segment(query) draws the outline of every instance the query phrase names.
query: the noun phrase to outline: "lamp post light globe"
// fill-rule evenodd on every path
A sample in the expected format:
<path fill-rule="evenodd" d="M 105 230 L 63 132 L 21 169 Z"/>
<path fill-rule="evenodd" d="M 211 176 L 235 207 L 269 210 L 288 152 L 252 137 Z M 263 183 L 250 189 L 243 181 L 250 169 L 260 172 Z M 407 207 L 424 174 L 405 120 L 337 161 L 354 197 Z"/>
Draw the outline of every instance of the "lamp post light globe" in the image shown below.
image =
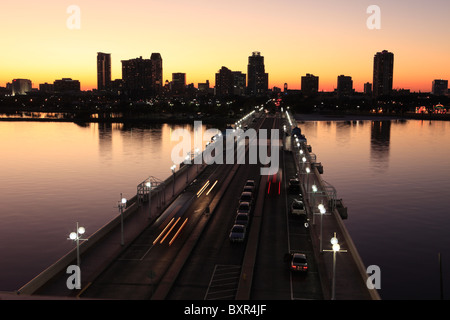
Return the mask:
<path fill-rule="evenodd" d="M 71 232 L 69 236 L 69 237 L 71 240 L 75 240 L 77 238 L 77 234 L 75 232 Z"/>
<path fill-rule="evenodd" d="M 81 235 L 85 233 L 85 228 L 83 227 L 79 227 L 78 229 L 78 233 Z"/>
<path fill-rule="evenodd" d="M 340 245 L 338 243 L 334 243 L 336 244 L 333 244 L 332 249 L 335 253 L 336 252 L 340 251 Z"/>

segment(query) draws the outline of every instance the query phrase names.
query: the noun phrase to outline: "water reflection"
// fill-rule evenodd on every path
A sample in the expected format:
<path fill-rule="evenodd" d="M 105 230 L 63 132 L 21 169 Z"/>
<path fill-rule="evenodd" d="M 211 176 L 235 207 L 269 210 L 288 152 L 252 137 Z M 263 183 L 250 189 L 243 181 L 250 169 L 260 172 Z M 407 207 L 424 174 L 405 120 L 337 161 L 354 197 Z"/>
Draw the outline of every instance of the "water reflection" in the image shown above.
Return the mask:
<path fill-rule="evenodd" d="M 372 121 L 371 125 L 370 156 L 372 167 L 377 172 L 386 172 L 389 162 L 390 137 L 391 133 L 391 121 Z"/>

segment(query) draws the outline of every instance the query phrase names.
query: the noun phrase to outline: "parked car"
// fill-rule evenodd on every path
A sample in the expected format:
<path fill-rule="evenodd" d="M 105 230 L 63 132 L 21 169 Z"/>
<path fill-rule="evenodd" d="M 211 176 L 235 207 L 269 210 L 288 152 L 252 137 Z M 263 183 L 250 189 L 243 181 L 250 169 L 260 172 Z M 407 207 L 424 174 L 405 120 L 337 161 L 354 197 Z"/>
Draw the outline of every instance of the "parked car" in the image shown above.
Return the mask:
<path fill-rule="evenodd" d="M 250 192 L 242 192 L 239 200 L 239 203 L 246 202 L 251 203 L 249 204 L 253 204 L 253 194 Z"/>
<path fill-rule="evenodd" d="M 248 202 L 241 202 L 238 207 L 237 210 L 237 214 L 242 213 L 250 214 L 251 210 L 251 204 Z"/>
<path fill-rule="evenodd" d="M 291 271 L 296 271 L 307 272 L 308 270 L 308 266 L 306 254 L 300 253 L 293 253 L 292 255 L 291 253 L 290 265 L 290 267 L 289 265 Z"/>
<path fill-rule="evenodd" d="M 231 242 L 243 242 L 245 238 L 246 232 L 246 227 L 242 225 L 233 225 L 229 235 L 229 238 Z"/>
<path fill-rule="evenodd" d="M 299 194 L 300 192 L 300 183 L 298 179 L 296 178 L 294 178 L 289 180 L 289 185 L 288 190 L 289 188 L 289 193 L 294 194 Z"/>
<path fill-rule="evenodd" d="M 240 213 L 236 215 L 235 222 L 236 225 L 245 225 L 243 226 L 248 227 L 250 218 L 249 215 L 250 214 Z"/>
<path fill-rule="evenodd" d="M 255 181 L 253 180 L 247 180 L 244 186 L 244 191 L 248 191 L 253 193 L 256 187 Z"/>
<path fill-rule="evenodd" d="M 302 201 L 295 199 L 294 199 L 291 204 L 290 209 L 290 213 L 294 215 L 302 216 L 306 215 L 305 205 L 304 205 L 303 201 Z"/>
<path fill-rule="evenodd" d="M 243 192 L 248 192 L 253 193 L 254 191 L 254 187 L 252 186 L 244 186 L 242 193 Z"/>

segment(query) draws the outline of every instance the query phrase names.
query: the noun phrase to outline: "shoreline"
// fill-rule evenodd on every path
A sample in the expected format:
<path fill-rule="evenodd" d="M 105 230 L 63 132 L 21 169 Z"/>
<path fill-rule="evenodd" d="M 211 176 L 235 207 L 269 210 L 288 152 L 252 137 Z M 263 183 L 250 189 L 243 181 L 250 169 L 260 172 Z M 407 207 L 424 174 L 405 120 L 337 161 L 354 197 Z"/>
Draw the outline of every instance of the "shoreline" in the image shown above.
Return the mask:
<path fill-rule="evenodd" d="M 167 123 L 180 124 L 195 121 L 201 121 L 207 124 L 225 124 L 234 123 L 238 118 L 213 116 L 207 117 L 196 117 L 192 118 L 167 116 L 169 117 L 154 116 L 156 117 L 142 117 L 92 118 L 73 117 L 65 118 L 24 118 L 18 117 L 4 118 L 0 118 L 0 121 L 11 122 L 19 121 L 22 122 L 61 122 L 84 123 L 115 123 L 154 124 Z M 358 113 L 351 114 L 331 113 L 311 113 L 307 114 L 301 113 L 294 113 L 293 115 L 296 121 L 300 122 L 315 121 L 385 121 L 408 120 L 423 120 L 450 121 L 450 114 L 426 114 L 406 113 L 402 115 L 390 114 Z"/>
<path fill-rule="evenodd" d="M 349 114 L 316 113 L 307 114 L 295 113 L 294 116 L 295 120 L 299 122 L 316 121 L 383 121 L 406 120 L 423 120 L 450 121 L 450 114 L 425 114 L 407 113 L 402 115 L 390 114 L 375 114 L 371 113 Z"/>

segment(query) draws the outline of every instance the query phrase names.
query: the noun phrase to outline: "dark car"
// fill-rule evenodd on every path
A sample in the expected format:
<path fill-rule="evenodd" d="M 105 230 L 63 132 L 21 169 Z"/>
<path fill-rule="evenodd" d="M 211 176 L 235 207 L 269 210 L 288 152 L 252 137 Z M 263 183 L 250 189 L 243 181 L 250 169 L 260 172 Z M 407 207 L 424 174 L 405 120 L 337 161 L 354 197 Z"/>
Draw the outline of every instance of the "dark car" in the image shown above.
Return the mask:
<path fill-rule="evenodd" d="M 246 202 L 251 203 L 249 204 L 253 204 L 253 196 L 251 192 L 242 192 L 239 200 L 239 203 Z"/>
<path fill-rule="evenodd" d="M 248 202 L 241 202 L 239 205 L 237 210 L 237 214 L 241 213 L 250 214 L 251 208 L 251 204 Z"/>
<path fill-rule="evenodd" d="M 294 178 L 289 180 L 289 193 L 294 194 L 299 194 L 300 192 L 300 181 L 296 178 Z"/>
<path fill-rule="evenodd" d="M 229 238 L 231 242 L 243 242 L 245 238 L 246 232 L 246 227 L 242 225 L 233 225 L 229 235 Z"/>
<path fill-rule="evenodd" d="M 289 266 L 291 271 L 296 271 L 307 272 L 308 270 L 308 266 L 306 254 L 300 253 L 294 253 L 292 254 L 291 255 L 290 266 Z"/>
<path fill-rule="evenodd" d="M 250 217 L 248 214 L 242 213 L 238 213 L 235 219 L 235 225 L 244 225 L 242 226 L 248 227 L 249 223 Z"/>

